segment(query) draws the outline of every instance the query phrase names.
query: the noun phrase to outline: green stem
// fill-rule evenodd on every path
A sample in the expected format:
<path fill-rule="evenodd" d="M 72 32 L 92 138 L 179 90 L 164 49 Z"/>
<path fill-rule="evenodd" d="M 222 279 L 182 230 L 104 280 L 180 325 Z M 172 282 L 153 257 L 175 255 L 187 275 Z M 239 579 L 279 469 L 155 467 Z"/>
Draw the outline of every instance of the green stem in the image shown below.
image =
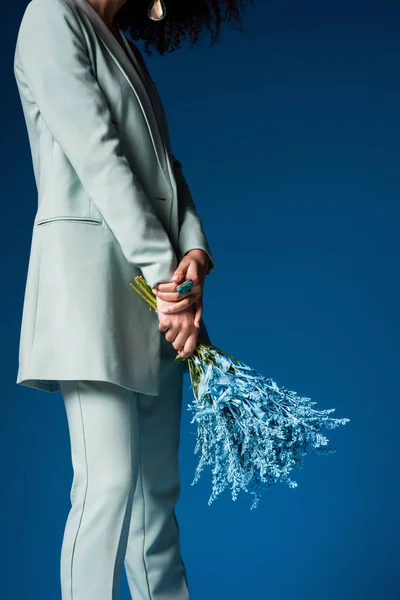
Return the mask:
<path fill-rule="evenodd" d="M 194 362 L 193 357 L 198 358 L 201 364 L 207 362 L 207 357 L 209 353 L 210 347 L 199 340 L 198 341 L 196 347 L 192 355 L 188 359 L 183 359 L 178 355 L 176 358 L 180 359 L 180 361 L 187 360 L 189 372 L 193 390 L 197 399 L 197 392 L 198 386 L 202 373 L 202 369 Z M 129 284 L 154 310 L 157 310 L 157 306 L 156 297 L 142 275 L 134 277 L 133 282 Z"/>

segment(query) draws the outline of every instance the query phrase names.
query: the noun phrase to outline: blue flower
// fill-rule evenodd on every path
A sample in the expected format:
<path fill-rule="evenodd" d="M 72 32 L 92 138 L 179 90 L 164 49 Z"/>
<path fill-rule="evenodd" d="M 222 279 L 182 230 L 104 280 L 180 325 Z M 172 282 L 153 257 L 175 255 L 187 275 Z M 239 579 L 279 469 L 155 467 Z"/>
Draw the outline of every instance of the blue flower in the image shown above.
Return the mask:
<path fill-rule="evenodd" d="M 184 359 L 177 355 L 174 361 L 181 362 L 187 360 L 194 398 L 188 409 L 194 414 L 191 423 L 197 422 L 197 437 L 194 452 L 201 453 L 192 484 L 198 481 L 205 465 L 212 467 L 212 492 L 207 503 L 211 504 L 226 487 L 230 487 L 232 499 L 236 500 L 240 491 L 249 492 L 255 497 L 250 509 L 256 508 L 265 489 L 278 482 L 286 483 L 291 489 L 299 485 L 289 477 L 293 469 L 303 467 L 303 457 L 308 453 L 331 454 L 337 450 L 328 446 L 328 441 L 322 431 L 336 428 L 350 421 L 346 418 L 339 419 L 328 416 L 336 409 L 317 410 L 312 407 L 317 403 L 308 398 L 299 396 L 296 392 L 278 386 L 276 382 L 261 375 L 239 360 L 211 344 L 205 344 L 199 340 L 195 350 L 188 359 Z M 129 285 L 156 311 L 156 298 L 141 274 Z"/>
<path fill-rule="evenodd" d="M 205 466 L 210 466 L 212 470 L 212 492 L 207 503 L 211 504 L 226 487 L 230 487 L 232 499 L 236 500 L 240 491 L 249 492 L 255 497 L 250 509 L 256 508 L 265 489 L 278 482 L 286 483 L 291 489 L 298 486 L 290 477 L 293 468 L 303 468 L 303 458 L 309 451 L 327 455 L 337 450 L 328 446 L 328 440 L 322 433 L 324 429 L 333 429 L 350 421 L 346 418 L 336 419 L 328 416 L 336 409 L 318 410 L 312 408 L 316 403 L 309 398 L 300 396 L 295 392 L 278 386 L 276 382 L 261 375 L 240 361 L 212 345 L 200 344 L 189 359 L 189 368 L 194 398 L 188 409 L 194 414 L 191 423 L 197 423 L 197 438 L 194 453 L 201 453 L 192 484 L 197 483 Z"/>

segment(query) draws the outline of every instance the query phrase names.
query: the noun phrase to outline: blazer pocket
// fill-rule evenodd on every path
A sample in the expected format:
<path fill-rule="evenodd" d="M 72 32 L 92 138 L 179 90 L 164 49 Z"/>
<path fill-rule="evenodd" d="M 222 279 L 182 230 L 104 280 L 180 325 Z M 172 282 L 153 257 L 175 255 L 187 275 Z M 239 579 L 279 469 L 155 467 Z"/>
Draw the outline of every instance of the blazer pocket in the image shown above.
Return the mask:
<path fill-rule="evenodd" d="M 43 218 L 36 221 L 36 226 L 39 226 L 54 222 L 61 222 L 59 221 L 68 222 L 72 222 L 88 224 L 93 225 L 101 225 L 104 221 L 100 218 L 94 217 L 72 216 L 55 216 L 53 217 Z"/>

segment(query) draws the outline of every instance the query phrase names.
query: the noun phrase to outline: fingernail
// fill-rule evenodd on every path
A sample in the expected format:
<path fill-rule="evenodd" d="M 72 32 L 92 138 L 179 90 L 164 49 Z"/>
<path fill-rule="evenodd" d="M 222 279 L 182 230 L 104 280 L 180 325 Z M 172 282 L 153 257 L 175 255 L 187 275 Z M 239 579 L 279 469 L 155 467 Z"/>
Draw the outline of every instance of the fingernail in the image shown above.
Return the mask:
<path fill-rule="evenodd" d="M 163 313 L 169 313 L 169 309 L 167 308 L 165 308 L 160 311 Z"/>

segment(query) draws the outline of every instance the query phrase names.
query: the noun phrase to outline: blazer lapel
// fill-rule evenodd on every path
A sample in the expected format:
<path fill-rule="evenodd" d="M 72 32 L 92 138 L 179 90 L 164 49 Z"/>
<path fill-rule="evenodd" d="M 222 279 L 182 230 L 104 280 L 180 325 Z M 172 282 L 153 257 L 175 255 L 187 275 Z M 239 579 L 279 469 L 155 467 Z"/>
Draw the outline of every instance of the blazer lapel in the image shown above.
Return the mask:
<path fill-rule="evenodd" d="M 131 49 L 121 30 L 120 29 L 121 36 L 131 58 L 130 60 L 117 40 L 108 28 L 97 12 L 90 4 L 87 0 L 66 0 L 73 2 L 84 11 L 91 23 L 96 34 L 119 68 L 134 92 L 140 105 L 149 129 L 155 151 L 162 169 L 165 170 L 164 163 L 160 157 L 164 157 L 165 149 L 161 131 L 151 99 L 150 93 L 146 85 L 144 73 L 142 76 L 142 68 L 138 60 Z"/>

